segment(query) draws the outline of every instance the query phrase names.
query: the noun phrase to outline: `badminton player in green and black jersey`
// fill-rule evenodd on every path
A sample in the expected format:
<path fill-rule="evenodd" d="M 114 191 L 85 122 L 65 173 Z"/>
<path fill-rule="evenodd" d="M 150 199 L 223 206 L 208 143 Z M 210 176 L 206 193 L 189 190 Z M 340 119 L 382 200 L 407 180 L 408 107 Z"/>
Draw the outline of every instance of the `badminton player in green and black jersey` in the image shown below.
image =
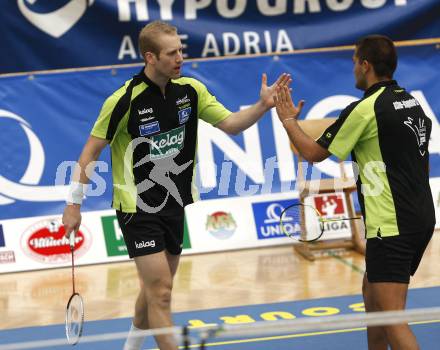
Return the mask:
<path fill-rule="evenodd" d="M 391 78 L 397 66 L 397 54 L 393 42 L 387 37 L 376 35 L 363 38 L 356 45 L 353 58 L 356 87 L 364 91 L 363 98 L 351 104 L 344 109 L 335 123 L 329 127 L 316 142 L 303 132 L 296 121 L 304 104 L 301 100 L 297 106 L 293 103 L 289 91 L 281 87 L 275 97 L 277 112 L 292 142 L 306 160 L 313 162 L 322 161 L 332 154 L 344 160 L 350 154 L 359 171 L 357 182 L 359 199 L 366 229 L 366 272 L 363 283 L 363 296 L 367 312 L 376 311 L 401 310 L 405 308 L 409 279 L 416 271 L 426 248 L 432 236 L 435 224 L 434 206 L 429 181 L 429 157 L 428 146 L 432 123 L 423 111 L 417 100 Z M 405 324 L 382 327 L 367 327 L 369 349 L 384 350 L 389 346 L 393 349 L 419 349 L 416 339 L 409 326 Z"/>
<path fill-rule="evenodd" d="M 289 74 L 282 74 L 273 85 L 267 86 L 267 75 L 263 74 L 259 100 L 248 108 L 232 113 L 216 100 L 202 83 L 195 79 L 180 76 L 183 62 L 181 41 L 175 27 L 156 20 L 144 27 L 139 35 L 139 47 L 146 66 L 106 100 L 80 157 L 78 169 L 75 173 L 63 219 L 67 235 L 80 226 L 80 207 L 83 195 L 83 185 L 87 183 L 89 178 L 84 169 L 92 162 L 96 160 L 104 147 L 109 144 L 111 148 L 113 184 L 113 204 L 128 250 L 129 256 L 134 259 L 140 278 L 141 289 L 135 305 L 135 313 L 130 334 L 124 346 L 125 350 L 140 350 L 144 338 L 136 335 L 140 330 L 172 326 L 171 311 L 171 291 L 182 248 L 184 220 L 184 207 L 193 202 L 195 195 L 192 189 L 197 139 L 197 128 L 200 118 L 229 134 L 237 134 L 257 122 L 274 104 L 273 97 L 277 87 L 290 86 L 291 80 Z M 177 350 L 173 335 L 163 335 L 155 337 L 160 350 Z"/>

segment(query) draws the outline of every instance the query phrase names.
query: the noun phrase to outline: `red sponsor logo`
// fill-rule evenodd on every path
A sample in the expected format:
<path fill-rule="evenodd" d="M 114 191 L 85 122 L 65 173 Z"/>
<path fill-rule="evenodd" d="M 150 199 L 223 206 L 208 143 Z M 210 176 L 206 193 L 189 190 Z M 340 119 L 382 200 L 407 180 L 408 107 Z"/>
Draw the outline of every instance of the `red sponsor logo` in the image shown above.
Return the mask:
<path fill-rule="evenodd" d="M 323 217 L 331 217 L 341 215 L 345 213 L 344 204 L 342 194 L 337 194 L 335 195 L 327 195 L 314 197 L 315 208 L 318 210 Z"/>
<path fill-rule="evenodd" d="M 206 228 L 213 236 L 217 238 L 222 240 L 227 239 L 233 235 L 237 227 L 237 225 L 231 213 L 227 213 L 222 211 L 219 211 L 212 214 L 207 217 Z"/>
<path fill-rule="evenodd" d="M 34 224 L 25 231 L 22 236 L 22 246 L 26 255 L 39 262 L 53 264 L 62 263 L 70 261 L 70 244 L 69 239 L 65 237 L 65 232 L 64 227 L 59 219 L 45 219 Z M 75 236 L 75 244 L 74 249 L 76 258 L 80 257 L 89 249 L 91 242 L 91 236 L 82 224 Z"/>
<path fill-rule="evenodd" d="M 15 255 L 14 251 L 0 251 L 0 264 L 13 263 L 15 263 Z"/>

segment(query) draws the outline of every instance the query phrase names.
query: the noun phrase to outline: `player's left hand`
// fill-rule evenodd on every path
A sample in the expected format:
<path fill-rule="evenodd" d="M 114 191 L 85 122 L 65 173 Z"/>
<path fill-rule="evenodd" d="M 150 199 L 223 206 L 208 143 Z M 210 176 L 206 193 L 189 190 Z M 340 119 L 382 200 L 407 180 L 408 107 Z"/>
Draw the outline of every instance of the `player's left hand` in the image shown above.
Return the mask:
<path fill-rule="evenodd" d="M 266 73 L 263 73 L 261 86 L 260 93 L 260 100 L 266 109 L 269 109 L 275 106 L 274 97 L 278 89 L 284 87 L 289 87 L 292 81 L 290 75 L 286 73 L 281 74 L 275 83 L 270 86 L 267 85 L 267 77 Z"/>
<path fill-rule="evenodd" d="M 292 118 L 297 119 L 301 112 L 305 102 L 304 100 L 299 100 L 297 107 L 294 103 L 292 99 L 290 90 L 287 86 L 283 86 L 278 88 L 274 97 L 275 105 L 278 116 L 281 122 L 284 122 L 285 119 L 290 119 Z"/>

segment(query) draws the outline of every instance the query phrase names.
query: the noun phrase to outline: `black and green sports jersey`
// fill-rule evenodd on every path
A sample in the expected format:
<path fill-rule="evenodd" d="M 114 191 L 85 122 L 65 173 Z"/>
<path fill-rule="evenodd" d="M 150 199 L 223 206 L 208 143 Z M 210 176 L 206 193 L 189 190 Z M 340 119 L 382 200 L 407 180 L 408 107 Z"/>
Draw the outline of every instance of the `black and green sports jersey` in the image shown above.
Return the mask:
<path fill-rule="evenodd" d="M 416 233 L 434 227 L 435 217 L 432 195 L 429 184 L 429 160 L 428 145 L 432 123 L 423 111 L 417 100 L 393 80 L 376 83 L 366 91 L 362 99 L 347 106 L 341 113 L 337 121 L 326 130 L 317 142 L 331 153 L 341 159 L 345 159 L 351 151 L 353 163 L 359 175 L 357 182 L 359 200 L 365 221 L 367 238 Z"/>
<path fill-rule="evenodd" d="M 195 187 L 192 183 L 195 166 L 198 118 L 214 125 L 228 117 L 231 113 L 211 95 L 203 84 L 195 79 L 184 77 L 168 82 L 163 96 L 158 86 L 149 79 L 142 70 L 108 98 L 105 102 L 91 133 L 93 136 L 109 140 L 111 149 L 113 184 L 113 208 L 126 212 L 135 212 L 142 211 L 164 215 L 170 215 L 182 212 L 184 206 L 193 202 Z"/>

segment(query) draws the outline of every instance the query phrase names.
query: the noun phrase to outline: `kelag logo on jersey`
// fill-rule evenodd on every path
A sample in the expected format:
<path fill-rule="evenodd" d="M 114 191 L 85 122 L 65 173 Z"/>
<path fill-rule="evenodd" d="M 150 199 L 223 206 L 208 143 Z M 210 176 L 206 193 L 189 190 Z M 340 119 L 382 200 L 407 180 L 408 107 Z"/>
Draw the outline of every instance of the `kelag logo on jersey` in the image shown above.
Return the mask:
<path fill-rule="evenodd" d="M 287 236 L 282 231 L 280 225 L 280 217 L 283 210 L 290 205 L 298 203 L 298 198 L 293 200 L 288 200 L 254 203 L 252 204 L 257 233 L 259 239 L 279 238 Z M 300 234 L 300 223 L 296 222 L 292 219 L 286 218 L 285 223 L 285 227 L 291 235 Z"/>
<path fill-rule="evenodd" d="M 185 132 L 185 126 L 179 127 L 152 137 L 151 136 L 150 153 L 151 160 L 153 160 L 167 157 L 172 156 L 179 152 L 183 148 L 184 144 Z"/>

